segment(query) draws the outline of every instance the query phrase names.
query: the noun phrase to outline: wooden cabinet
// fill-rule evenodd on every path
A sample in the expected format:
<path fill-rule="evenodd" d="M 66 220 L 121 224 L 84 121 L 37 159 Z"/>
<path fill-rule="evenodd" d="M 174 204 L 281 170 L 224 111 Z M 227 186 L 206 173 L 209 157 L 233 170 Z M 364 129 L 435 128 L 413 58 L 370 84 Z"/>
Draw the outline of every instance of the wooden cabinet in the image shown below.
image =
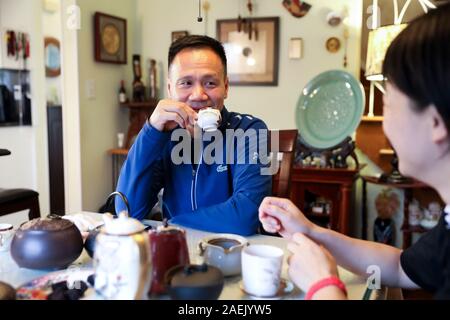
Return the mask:
<path fill-rule="evenodd" d="M 404 220 L 401 229 L 403 237 L 403 248 L 405 249 L 412 245 L 412 233 L 423 233 L 429 231 L 420 226 L 409 226 L 409 214 L 408 207 L 410 202 L 414 199 L 418 200 L 422 207 L 427 207 L 428 203 L 432 201 L 439 201 L 443 206 L 443 202 L 435 190 L 421 182 L 416 180 L 406 183 L 395 183 L 381 182 L 377 177 L 361 175 L 363 182 L 363 210 L 362 233 L 362 238 L 367 240 L 367 183 L 379 185 L 387 187 L 400 189 L 404 190 L 403 206 L 404 212 L 403 211 Z"/>
<path fill-rule="evenodd" d="M 308 218 L 317 223 L 323 225 L 327 225 L 332 229 L 345 234 L 349 234 L 349 220 L 352 209 L 352 191 L 354 182 L 358 177 L 360 168 L 350 169 L 341 169 L 306 167 L 294 166 L 292 176 L 291 199 L 305 214 Z M 308 194 L 310 194 L 326 198 L 331 202 L 331 209 L 329 214 L 323 213 L 321 214 L 313 213 L 310 209 L 308 198 Z"/>
<path fill-rule="evenodd" d="M 129 149 L 133 143 L 136 136 L 139 132 L 148 118 L 156 107 L 159 101 L 155 99 L 151 99 L 144 102 L 130 102 L 124 103 L 119 106 L 129 109 L 129 125 L 126 137 L 125 144 L 125 148 Z"/>

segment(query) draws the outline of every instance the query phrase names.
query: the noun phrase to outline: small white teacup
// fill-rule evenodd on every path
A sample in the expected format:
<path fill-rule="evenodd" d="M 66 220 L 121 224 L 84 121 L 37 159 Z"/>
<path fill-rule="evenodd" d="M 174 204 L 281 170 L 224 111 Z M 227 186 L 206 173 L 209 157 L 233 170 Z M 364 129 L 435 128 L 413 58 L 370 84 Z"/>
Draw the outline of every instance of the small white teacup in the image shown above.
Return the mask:
<path fill-rule="evenodd" d="M 8 223 L 1 223 L 0 226 L 0 251 L 8 251 L 10 248 L 11 241 L 13 237 L 14 234 L 13 225 Z"/>
<path fill-rule="evenodd" d="M 219 110 L 211 108 L 205 108 L 207 109 L 203 109 L 198 112 L 198 118 L 197 122 L 198 126 L 204 130 L 204 131 L 209 132 L 217 130 L 219 123 L 221 119 L 221 115 Z"/>
<path fill-rule="evenodd" d="M 272 297 L 276 295 L 279 289 L 281 281 L 281 273 L 284 254 L 283 250 L 277 247 L 269 245 L 251 245 L 244 248 L 242 252 L 242 267 L 243 287 L 246 293 L 254 296 L 265 297 Z"/>

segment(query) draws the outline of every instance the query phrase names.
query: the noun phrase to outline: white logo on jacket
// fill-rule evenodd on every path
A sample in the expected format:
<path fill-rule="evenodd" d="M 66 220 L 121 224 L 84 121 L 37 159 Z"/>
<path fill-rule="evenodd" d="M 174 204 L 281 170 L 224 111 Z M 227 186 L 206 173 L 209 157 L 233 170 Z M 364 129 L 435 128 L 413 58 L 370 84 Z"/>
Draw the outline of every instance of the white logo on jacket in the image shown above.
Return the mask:
<path fill-rule="evenodd" d="M 227 171 L 228 167 L 225 165 L 218 165 L 216 170 L 217 170 L 218 173 L 222 172 Z"/>

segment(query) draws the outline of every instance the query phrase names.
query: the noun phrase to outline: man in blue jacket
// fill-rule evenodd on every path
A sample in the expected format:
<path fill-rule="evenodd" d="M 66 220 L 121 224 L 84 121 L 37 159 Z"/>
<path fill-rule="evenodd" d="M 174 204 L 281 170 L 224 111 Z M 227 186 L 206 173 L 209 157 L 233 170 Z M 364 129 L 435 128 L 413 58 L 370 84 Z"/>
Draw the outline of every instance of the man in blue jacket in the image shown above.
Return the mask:
<path fill-rule="evenodd" d="M 263 164 L 260 145 L 267 144 L 267 128 L 263 121 L 251 116 L 228 111 L 224 105 L 228 90 L 228 82 L 225 51 L 219 41 L 208 37 L 192 35 L 179 39 L 170 46 L 168 58 L 168 99 L 161 100 L 137 137 L 122 168 L 118 183 L 117 190 L 121 192 L 128 198 L 131 216 L 140 219 L 146 218 L 156 202 L 159 191 L 163 188 L 163 214 L 171 223 L 212 232 L 222 232 L 249 235 L 256 233 L 258 225 L 258 208 L 263 198 L 271 193 L 271 176 L 261 172 L 268 166 Z M 209 140 L 201 137 L 199 157 L 195 151 L 183 149 L 177 156 L 191 160 L 181 163 L 176 159 L 180 141 L 176 141 L 175 132 L 182 130 L 189 136 L 188 146 L 195 148 L 195 140 L 189 137 L 198 137 L 197 115 L 198 111 L 208 107 L 219 110 L 221 114 L 221 121 L 217 131 L 218 137 Z M 216 147 L 224 147 L 212 153 L 215 159 L 224 160 L 211 163 L 204 157 L 207 148 L 214 141 Z M 230 143 L 229 132 L 244 133 L 243 143 Z M 250 132 L 257 134 L 258 144 L 244 135 Z M 116 200 L 116 210 L 123 210 L 123 204 Z"/>

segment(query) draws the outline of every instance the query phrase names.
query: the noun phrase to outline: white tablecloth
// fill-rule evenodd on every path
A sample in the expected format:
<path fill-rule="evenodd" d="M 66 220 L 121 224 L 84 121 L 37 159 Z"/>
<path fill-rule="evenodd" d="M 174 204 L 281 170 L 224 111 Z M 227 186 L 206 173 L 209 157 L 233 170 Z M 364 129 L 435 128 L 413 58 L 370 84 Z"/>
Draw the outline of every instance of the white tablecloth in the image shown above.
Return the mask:
<path fill-rule="evenodd" d="M 19 268 L 10 255 L 9 251 L 4 252 L 0 252 L 0 280 L 10 284 L 15 288 L 35 278 L 45 275 L 49 271 L 41 271 Z M 347 287 L 349 299 L 356 300 L 361 300 L 366 290 L 366 280 L 340 267 L 339 272 L 341 278 Z M 226 278 L 224 288 L 219 299 L 226 300 L 253 299 L 240 290 L 240 286 L 241 276 L 235 276 Z M 251 244 L 270 244 L 282 248 L 285 252 L 285 257 L 283 265 L 282 276 L 284 279 L 288 279 L 286 258 L 287 260 L 288 253 L 286 246 L 286 240 L 276 237 L 260 235 L 255 235 L 247 238 Z M 207 232 L 186 228 L 187 241 L 190 255 L 191 263 L 203 263 L 202 259 L 198 254 L 197 244 L 202 238 L 212 234 Z M 70 268 L 77 266 L 82 267 L 92 267 L 92 260 L 87 254 L 84 249 L 80 256 Z M 294 290 L 288 294 L 284 295 L 281 299 L 304 299 L 304 293 L 294 286 Z M 96 213 L 88 212 L 82 212 L 96 219 L 101 220 L 101 215 Z M 374 291 L 371 295 L 371 299 L 380 298 L 383 293 Z M 146 220 L 145 224 L 157 225 L 159 222 Z M 163 299 L 169 297 L 162 297 Z"/>

